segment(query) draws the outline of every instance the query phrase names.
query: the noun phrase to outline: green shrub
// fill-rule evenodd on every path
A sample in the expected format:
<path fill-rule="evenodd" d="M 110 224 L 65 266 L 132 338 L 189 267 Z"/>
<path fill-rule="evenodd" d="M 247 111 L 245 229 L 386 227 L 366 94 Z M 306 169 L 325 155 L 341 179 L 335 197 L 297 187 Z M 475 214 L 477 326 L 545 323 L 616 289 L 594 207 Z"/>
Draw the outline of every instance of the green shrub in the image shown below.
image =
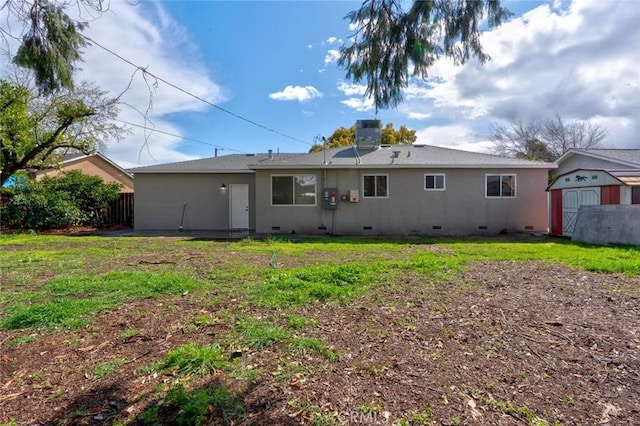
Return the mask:
<path fill-rule="evenodd" d="M 10 202 L 1 208 L 2 225 L 26 229 L 44 229 L 59 228 L 80 225 L 86 218 L 77 206 L 57 193 L 47 191 L 35 181 L 24 188 L 16 190 Z"/>
<path fill-rule="evenodd" d="M 101 213 L 108 207 L 108 203 L 118 198 L 121 185 L 114 183 L 104 183 L 103 179 L 97 176 L 86 175 L 76 169 L 68 172 L 63 172 L 61 176 L 57 177 L 46 177 L 42 179 L 41 184 L 48 192 L 61 194 L 81 211 L 85 217 L 84 224 L 98 225 L 101 220 Z"/>
<path fill-rule="evenodd" d="M 85 175 L 78 170 L 64 172 L 60 177 L 45 177 L 39 182 L 26 179 L 20 179 L 19 184 L 5 191 L 3 205 L 0 209 L 0 214 L 3 226 L 8 227 L 39 230 L 61 228 L 82 225 L 99 225 L 101 221 L 101 216 L 110 202 L 118 198 L 120 185 L 115 183 L 105 184 L 101 177 Z"/>

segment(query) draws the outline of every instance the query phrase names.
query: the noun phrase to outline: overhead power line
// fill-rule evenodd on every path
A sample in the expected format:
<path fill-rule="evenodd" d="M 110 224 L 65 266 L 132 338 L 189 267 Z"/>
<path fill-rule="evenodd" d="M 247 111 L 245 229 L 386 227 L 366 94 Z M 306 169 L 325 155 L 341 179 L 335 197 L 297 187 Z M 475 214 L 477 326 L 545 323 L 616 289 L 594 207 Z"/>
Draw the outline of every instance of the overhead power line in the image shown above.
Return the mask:
<path fill-rule="evenodd" d="M 116 118 L 115 120 L 134 127 L 141 128 L 151 133 L 157 133 L 179 138 L 185 140 L 201 144 L 210 146 L 224 150 L 231 151 L 243 154 L 247 154 L 247 152 L 242 151 L 224 146 L 211 143 L 187 137 L 180 135 L 139 124 Z"/>
<path fill-rule="evenodd" d="M 89 37 L 85 37 L 87 40 L 126 63 L 148 75 L 187 95 L 204 103 L 236 118 L 263 129 L 278 135 L 306 145 L 313 146 L 313 144 L 298 138 L 291 136 L 242 116 L 219 106 L 172 83 L 149 71 L 146 68 L 136 64 L 127 59 L 110 49 L 102 45 Z"/>

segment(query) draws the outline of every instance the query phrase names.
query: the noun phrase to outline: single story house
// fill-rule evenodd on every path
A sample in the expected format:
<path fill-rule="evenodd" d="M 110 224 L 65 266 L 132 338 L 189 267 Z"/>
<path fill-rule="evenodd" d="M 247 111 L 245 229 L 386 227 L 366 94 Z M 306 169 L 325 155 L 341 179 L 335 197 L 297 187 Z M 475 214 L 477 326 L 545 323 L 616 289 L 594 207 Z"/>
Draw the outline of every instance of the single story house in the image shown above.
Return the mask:
<path fill-rule="evenodd" d="M 77 153 L 69 153 L 62 156 L 60 165 L 58 167 L 40 170 L 35 173 L 35 178 L 38 180 L 45 176 L 54 177 L 59 176 L 62 172 L 74 170 L 78 170 L 87 175 L 101 177 L 105 183 L 118 183 L 122 185 L 120 193 L 132 193 L 134 190 L 134 185 L 133 176 L 128 172 L 102 154 L 100 153 L 89 154 Z"/>
<path fill-rule="evenodd" d="M 334 148 L 312 153 L 282 154 L 230 155 L 133 169 L 135 181 L 135 230 L 249 230 L 259 233 L 284 233 L 354 235 L 388 234 L 392 235 L 423 234 L 464 235 L 485 233 L 546 231 L 548 226 L 548 198 L 546 192 L 549 170 L 557 168 L 555 164 L 515 159 L 425 145 L 386 145 L 359 143 L 350 147 Z"/>
<path fill-rule="evenodd" d="M 557 176 L 549 187 L 551 212 L 550 217 L 550 232 L 554 235 L 573 236 L 578 218 L 578 210 L 583 206 L 614 205 L 640 205 L 640 149 L 571 149 L 557 160 Z M 640 213 L 640 208 L 631 210 L 631 214 Z"/>

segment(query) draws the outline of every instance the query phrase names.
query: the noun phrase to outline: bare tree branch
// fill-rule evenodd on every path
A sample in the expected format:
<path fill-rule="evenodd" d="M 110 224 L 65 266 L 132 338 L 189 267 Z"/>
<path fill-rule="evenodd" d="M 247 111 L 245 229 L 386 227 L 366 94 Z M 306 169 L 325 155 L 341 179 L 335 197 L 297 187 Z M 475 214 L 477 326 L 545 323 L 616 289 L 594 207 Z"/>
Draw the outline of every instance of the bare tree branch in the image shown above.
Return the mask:
<path fill-rule="evenodd" d="M 608 136 L 608 131 L 601 126 L 592 124 L 587 121 L 579 121 L 565 122 L 557 113 L 554 117 L 543 120 L 534 120 L 528 121 L 522 120 L 514 121 L 510 125 L 494 124 L 489 137 L 493 144 L 493 152 L 499 155 L 534 160 L 553 161 L 572 148 L 590 149 L 600 147 L 603 140 Z"/>

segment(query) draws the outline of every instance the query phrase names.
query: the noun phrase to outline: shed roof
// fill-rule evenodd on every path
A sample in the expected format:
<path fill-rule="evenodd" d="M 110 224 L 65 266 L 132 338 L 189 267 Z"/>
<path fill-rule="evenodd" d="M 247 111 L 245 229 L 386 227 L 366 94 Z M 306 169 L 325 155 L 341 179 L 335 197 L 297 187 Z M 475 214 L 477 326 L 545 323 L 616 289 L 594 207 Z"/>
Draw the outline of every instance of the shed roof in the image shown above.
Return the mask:
<path fill-rule="evenodd" d="M 576 174 L 577 173 L 584 173 L 589 174 L 592 172 L 601 172 L 613 178 L 610 182 L 601 182 L 595 186 L 610 185 L 616 185 L 620 184 L 630 186 L 640 186 L 640 169 L 604 169 L 580 168 L 560 175 L 555 178 L 551 184 L 547 187 L 547 191 L 557 189 L 567 188 L 562 183 L 567 176 Z M 588 185 L 592 186 L 595 184 L 591 183 Z M 577 186 L 582 186 L 578 184 Z"/>

